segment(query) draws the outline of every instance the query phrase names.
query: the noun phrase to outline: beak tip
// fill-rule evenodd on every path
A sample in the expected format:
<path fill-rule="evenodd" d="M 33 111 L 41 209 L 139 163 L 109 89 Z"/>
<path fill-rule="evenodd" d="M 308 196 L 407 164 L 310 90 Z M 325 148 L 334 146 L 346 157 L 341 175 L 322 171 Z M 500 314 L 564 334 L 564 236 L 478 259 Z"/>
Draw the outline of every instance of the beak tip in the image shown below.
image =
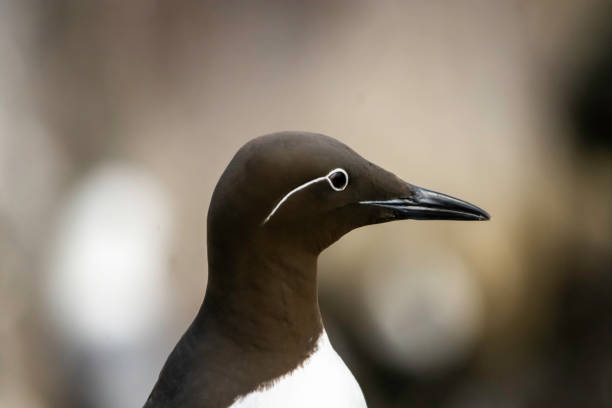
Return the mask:
<path fill-rule="evenodd" d="M 486 211 L 480 208 L 476 207 L 478 210 L 477 221 L 489 221 L 491 218 L 490 214 Z"/>

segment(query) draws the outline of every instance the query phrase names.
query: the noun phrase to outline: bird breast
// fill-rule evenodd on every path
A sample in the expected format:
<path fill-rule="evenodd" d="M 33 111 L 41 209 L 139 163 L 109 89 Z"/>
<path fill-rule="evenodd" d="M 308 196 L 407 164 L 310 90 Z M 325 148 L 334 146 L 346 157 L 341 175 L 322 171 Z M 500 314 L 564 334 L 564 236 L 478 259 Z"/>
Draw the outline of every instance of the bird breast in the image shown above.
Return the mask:
<path fill-rule="evenodd" d="M 327 334 L 324 330 L 317 342 L 317 346 L 315 350 L 302 364 L 292 371 L 264 385 L 257 390 L 237 399 L 229 408 L 273 408 L 277 407 L 308 408 L 314 407 L 355 408 L 366 408 L 365 399 L 357 382 L 348 368 L 330 344 Z"/>

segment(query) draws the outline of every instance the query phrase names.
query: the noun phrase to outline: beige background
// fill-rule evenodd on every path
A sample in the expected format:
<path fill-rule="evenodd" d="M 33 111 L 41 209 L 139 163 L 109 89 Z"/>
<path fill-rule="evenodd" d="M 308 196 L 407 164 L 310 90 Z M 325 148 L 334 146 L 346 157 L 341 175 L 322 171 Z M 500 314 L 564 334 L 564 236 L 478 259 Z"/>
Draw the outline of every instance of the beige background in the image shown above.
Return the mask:
<path fill-rule="evenodd" d="M 321 303 L 332 341 L 356 374 L 371 407 L 611 406 L 612 372 L 610 301 L 612 174 L 609 145 L 582 145 L 566 105 L 592 62 L 611 52 L 605 37 L 610 21 L 605 1 L 295 1 L 219 2 L 30 0 L 0 3 L 0 407 L 62 406 L 125 407 L 142 405 L 168 352 L 198 309 L 206 285 L 205 215 L 214 184 L 236 150 L 253 136 L 280 130 L 309 130 L 336 137 L 364 156 L 410 182 L 466 199 L 488 210 L 494 219 L 489 223 L 405 222 L 365 228 L 351 233 L 323 254 L 320 261 Z"/>

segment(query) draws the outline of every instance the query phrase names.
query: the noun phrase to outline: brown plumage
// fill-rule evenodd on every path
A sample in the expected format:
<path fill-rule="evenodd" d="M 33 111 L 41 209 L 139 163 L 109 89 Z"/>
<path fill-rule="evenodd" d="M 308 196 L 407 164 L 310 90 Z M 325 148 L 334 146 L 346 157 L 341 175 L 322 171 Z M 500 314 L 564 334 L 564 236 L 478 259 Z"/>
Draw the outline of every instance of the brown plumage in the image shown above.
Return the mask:
<path fill-rule="evenodd" d="M 285 132 L 259 137 L 249 142 L 238 151 L 222 175 L 214 191 L 208 214 L 208 250 L 209 278 L 204 301 L 195 319 L 170 355 L 146 404 L 146 408 L 228 407 L 236 399 L 295 369 L 312 351 L 323 328 L 317 300 L 317 258 L 320 252 L 351 230 L 365 225 L 407 218 L 477 220 L 489 219 L 486 212 L 468 203 L 406 183 L 394 175 L 371 163 L 340 142 L 327 136 L 309 133 Z M 313 180 L 311 184 L 289 196 L 288 192 Z M 331 170 L 339 168 L 345 171 L 348 179 L 341 173 L 329 175 Z M 264 222 L 284 196 L 286 199 L 266 222 Z M 333 184 L 346 187 L 337 191 Z"/>

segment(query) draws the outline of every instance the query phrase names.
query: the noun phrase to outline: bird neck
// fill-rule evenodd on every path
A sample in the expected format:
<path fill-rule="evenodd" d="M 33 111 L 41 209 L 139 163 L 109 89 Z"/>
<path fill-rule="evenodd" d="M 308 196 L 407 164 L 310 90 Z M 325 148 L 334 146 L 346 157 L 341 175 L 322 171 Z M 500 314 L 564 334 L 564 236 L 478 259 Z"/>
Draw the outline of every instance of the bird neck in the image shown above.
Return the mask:
<path fill-rule="evenodd" d="M 285 353 L 292 351 L 298 354 L 302 354 L 313 348 L 323 329 L 318 303 L 317 290 L 317 255 L 275 245 L 244 244 L 239 248 L 228 248 L 216 247 L 209 240 L 209 278 L 205 298 L 198 318 L 204 321 L 214 320 L 218 330 L 237 344 L 266 351 Z"/>

